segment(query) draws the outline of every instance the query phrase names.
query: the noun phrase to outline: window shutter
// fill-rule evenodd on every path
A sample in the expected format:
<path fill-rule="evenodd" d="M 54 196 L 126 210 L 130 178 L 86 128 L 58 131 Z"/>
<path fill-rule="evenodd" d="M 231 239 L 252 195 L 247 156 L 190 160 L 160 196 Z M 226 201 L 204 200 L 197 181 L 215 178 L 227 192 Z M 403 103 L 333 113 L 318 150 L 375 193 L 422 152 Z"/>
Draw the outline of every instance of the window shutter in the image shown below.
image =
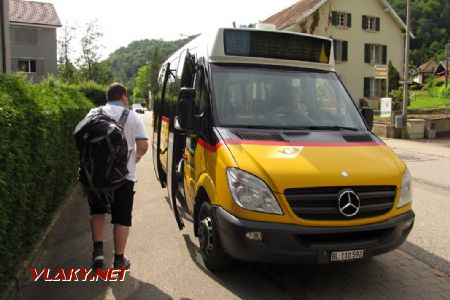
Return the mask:
<path fill-rule="evenodd" d="M 347 61 L 348 59 L 348 41 L 342 41 L 342 61 Z"/>
<path fill-rule="evenodd" d="M 333 11 L 332 14 L 332 25 L 337 25 L 337 12 Z"/>
<path fill-rule="evenodd" d="M 387 63 L 387 47 L 388 46 L 384 45 L 382 47 L 382 64 L 386 65 Z"/>
<path fill-rule="evenodd" d="M 336 61 L 337 59 L 337 40 L 335 39 L 333 39 L 333 43 L 334 57 Z"/>
<path fill-rule="evenodd" d="M 365 15 L 363 15 L 362 18 L 362 29 L 367 29 L 368 27 L 368 17 Z"/>
<path fill-rule="evenodd" d="M 351 15 L 349 12 L 347 15 L 347 27 L 350 28 L 351 26 Z"/>
<path fill-rule="evenodd" d="M 364 77 L 364 97 L 370 97 L 370 78 L 366 77 Z"/>
<path fill-rule="evenodd" d="M 376 31 L 380 31 L 380 19 L 378 16 L 376 19 Z"/>
<path fill-rule="evenodd" d="M 370 44 L 364 44 L 364 62 L 366 63 L 370 63 Z"/>

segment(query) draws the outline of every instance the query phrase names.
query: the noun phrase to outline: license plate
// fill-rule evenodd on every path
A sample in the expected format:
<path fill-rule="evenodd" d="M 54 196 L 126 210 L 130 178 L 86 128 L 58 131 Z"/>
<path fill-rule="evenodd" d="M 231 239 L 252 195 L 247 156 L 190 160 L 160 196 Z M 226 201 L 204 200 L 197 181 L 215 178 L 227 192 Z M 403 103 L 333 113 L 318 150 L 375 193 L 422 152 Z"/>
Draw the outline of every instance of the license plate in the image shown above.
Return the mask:
<path fill-rule="evenodd" d="M 331 256 L 330 259 L 332 262 L 341 261 L 347 261 L 354 260 L 363 259 L 364 254 L 364 250 L 351 250 L 347 251 L 337 251 L 331 252 Z"/>

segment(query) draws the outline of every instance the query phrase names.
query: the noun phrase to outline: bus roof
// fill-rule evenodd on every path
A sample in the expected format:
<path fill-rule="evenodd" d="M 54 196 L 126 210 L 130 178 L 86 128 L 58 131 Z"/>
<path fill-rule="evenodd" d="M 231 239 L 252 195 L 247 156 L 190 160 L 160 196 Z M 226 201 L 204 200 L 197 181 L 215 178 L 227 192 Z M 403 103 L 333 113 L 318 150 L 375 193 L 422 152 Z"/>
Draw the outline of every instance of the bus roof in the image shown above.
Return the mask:
<path fill-rule="evenodd" d="M 185 55 L 185 52 L 188 48 L 190 53 L 196 55 L 198 58 L 203 57 L 207 62 L 216 63 L 249 64 L 286 66 L 319 69 L 329 71 L 334 71 L 334 65 L 333 44 L 331 39 L 307 34 L 289 32 L 273 30 L 265 30 L 249 28 L 220 28 L 208 33 L 202 34 L 181 48 L 165 61 L 171 63 L 176 60 Z"/>

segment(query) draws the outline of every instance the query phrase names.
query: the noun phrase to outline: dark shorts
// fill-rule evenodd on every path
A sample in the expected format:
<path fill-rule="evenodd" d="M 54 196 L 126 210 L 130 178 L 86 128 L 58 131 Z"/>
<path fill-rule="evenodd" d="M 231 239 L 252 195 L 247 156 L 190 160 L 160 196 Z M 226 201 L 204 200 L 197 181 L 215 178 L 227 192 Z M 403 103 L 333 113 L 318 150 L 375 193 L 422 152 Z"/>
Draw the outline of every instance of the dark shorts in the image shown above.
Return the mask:
<path fill-rule="evenodd" d="M 131 226 L 132 212 L 133 203 L 134 197 L 134 182 L 128 180 L 114 192 L 114 199 L 111 205 L 111 223 L 126 226 Z M 105 201 L 99 200 L 97 196 L 94 192 L 88 192 L 88 200 L 90 207 L 90 211 L 91 215 L 98 214 L 103 214 L 107 213 L 107 209 L 105 205 L 104 206 Z"/>

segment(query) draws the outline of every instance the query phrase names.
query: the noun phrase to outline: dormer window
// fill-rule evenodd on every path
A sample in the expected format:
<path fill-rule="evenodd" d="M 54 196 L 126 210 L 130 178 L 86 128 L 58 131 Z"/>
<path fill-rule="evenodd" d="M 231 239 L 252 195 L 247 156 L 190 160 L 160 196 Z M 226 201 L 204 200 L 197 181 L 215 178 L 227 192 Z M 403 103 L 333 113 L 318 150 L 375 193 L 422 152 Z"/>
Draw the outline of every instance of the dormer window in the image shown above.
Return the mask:
<path fill-rule="evenodd" d="M 343 28 L 350 28 L 351 26 L 351 13 L 333 11 L 331 17 L 332 25 Z"/>

